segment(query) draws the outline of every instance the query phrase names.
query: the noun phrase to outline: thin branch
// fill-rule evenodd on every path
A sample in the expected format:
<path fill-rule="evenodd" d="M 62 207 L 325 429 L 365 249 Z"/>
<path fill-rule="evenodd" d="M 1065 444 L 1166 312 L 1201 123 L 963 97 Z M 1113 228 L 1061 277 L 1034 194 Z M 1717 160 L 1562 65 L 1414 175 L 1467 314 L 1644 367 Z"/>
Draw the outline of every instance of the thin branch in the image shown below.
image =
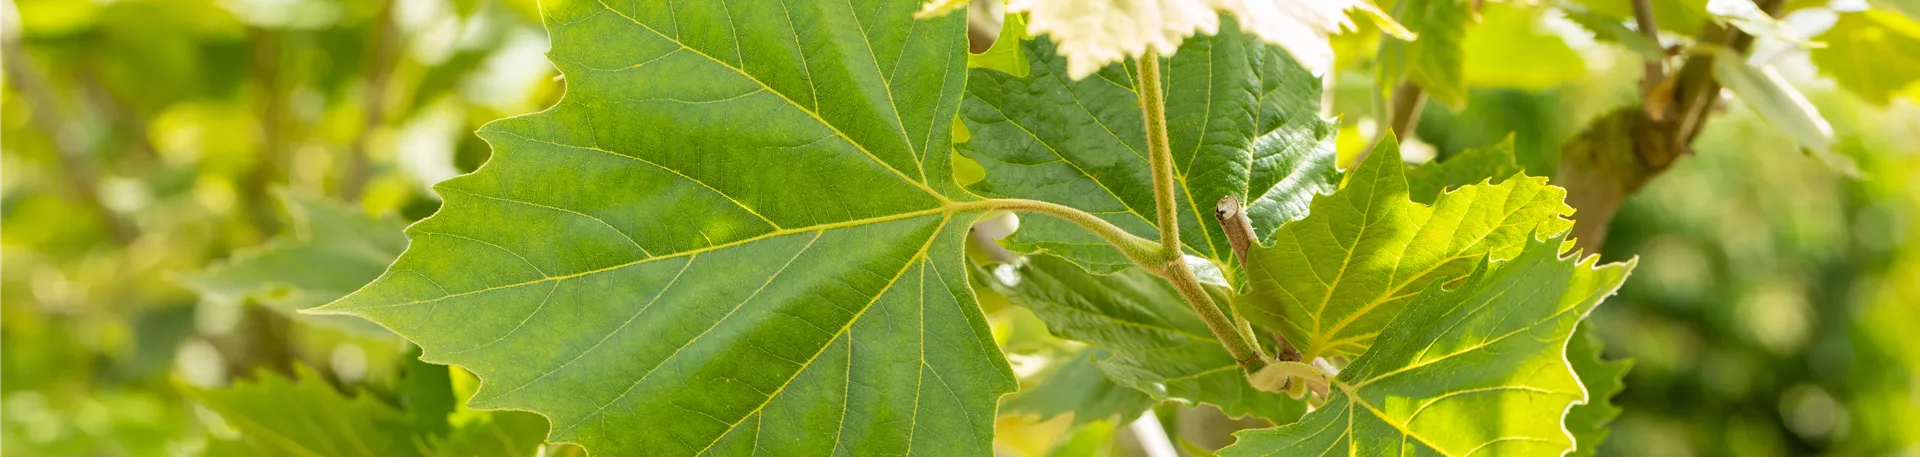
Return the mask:
<path fill-rule="evenodd" d="M 1172 159 L 1164 114 L 1164 107 L 1158 54 L 1150 50 L 1138 59 L 1140 103 L 1144 118 L 1149 150 L 1149 163 L 1152 173 L 1156 210 L 1156 220 L 1160 233 L 1162 260 L 1177 264 L 1182 254 L 1175 197 Z"/>
<path fill-rule="evenodd" d="M 1553 181 L 1568 190 L 1567 202 L 1577 210 L 1573 232 L 1580 250 L 1593 253 L 1603 245 L 1608 226 L 1625 199 L 1665 171 L 1679 158 L 1691 152 L 1690 143 L 1702 130 L 1722 87 L 1712 74 L 1716 52 L 1693 52 L 1679 68 L 1651 91 L 1645 105 L 1638 109 L 1624 109 L 1601 117 L 1564 145 L 1561 166 Z M 1737 29 L 1708 21 L 1694 41 L 1699 48 L 1723 47 L 1743 56 L 1753 43 L 1753 37 Z M 1777 14 L 1784 0 L 1757 0 L 1755 5 L 1769 14 Z"/>
<path fill-rule="evenodd" d="M 1226 316 L 1207 293 L 1197 278 L 1184 264 L 1178 264 L 1154 272 L 1174 285 L 1208 327 L 1210 331 L 1241 367 L 1251 373 L 1257 373 L 1268 365 L 1267 357 L 1261 352 L 1260 348 L 1237 331 L 1232 320 Z"/>
<path fill-rule="evenodd" d="M 1427 97 L 1426 93 L 1416 84 L 1411 81 L 1405 81 L 1393 92 L 1391 104 L 1392 113 L 1390 131 L 1395 138 L 1403 140 L 1411 138 L 1413 134 Z M 1362 163 L 1357 158 L 1355 164 Z"/>
<path fill-rule="evenodd" d="M 1637 28 L 1641 34 L 1654 43 L 1660 43 L 1657 27 L 1651 5 L 1651 0 L 1633 0 L 1633 6 Z M 1665 77 L 1663 62 L 1649 59 L 1644 62 L 1642 88 L 1646 97 L 1651 97 L 1658 92 L 1658 88 Z M 1658 119 L 1660 113 L 1651 113 Z"/>

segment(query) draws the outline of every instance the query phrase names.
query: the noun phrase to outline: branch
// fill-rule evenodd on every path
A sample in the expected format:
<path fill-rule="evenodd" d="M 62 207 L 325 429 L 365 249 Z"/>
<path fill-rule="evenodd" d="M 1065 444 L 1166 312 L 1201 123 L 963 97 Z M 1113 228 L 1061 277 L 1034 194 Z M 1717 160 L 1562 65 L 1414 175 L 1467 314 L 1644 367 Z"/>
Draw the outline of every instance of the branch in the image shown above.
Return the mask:
<path fill-rule="evenodd" d="M 1421 87 L 1411 81 L 1405 81 L 1393 92 L 1390 106 L 1392 110 L 1391 115 L 1390 131 L 1394 138 L 1401 139 L 1411 138 L 1427 97 Z M 1363 155 L 1355 160 L 1353 164 L 1363 163 L 1365 151 Z M 1384 133 L 1376 142 L 1385 138 Z"/>
<path fill-rule="evenodd" d="M 1268 365 L 1267 357 L 1250 340 L 1237 330 L 1233 321 L 1218 307 L 1192 272 L 1182 263 L 1154 272 L 1158 275 L 1166 279 L 1176 287 L 1207 326 L 1238 364 L 1250 373 L 1257 373 Z"/>
<path fill-rule="evenodd" d="M 1603 244 L 1608 226 L 1625 199 L 1668 169 L 1679 157 L 1691 153 L 1690 144 L 1703 128 L 1709 112 L 1722 87 L 1713 76 L 1714 53 L 1692 53 L 1671 79 L 1652 86 L 1641 109 L 1622 109 L 1601 117 L 1564 146 L 1562 164 L 1553 182 L 1568 190 L 1567 202 L 1577 210 L 1573 231 L 1578 249 L 1595 254 Z M 1753 43 L 1753 37 L 1733 28 L 1709 22 L 1695 40 L 1697 46 L 1724 46 L 1743 56 Z M 1769 14 L 1777 14 L 1784 0 L 1757 0 L 1757 5 Z"/>
<path fill-rule="evenodd" d="M 1138 59 L 1140 104 L 1145 121 L 1149 153 L 1149 163 L 1152 173 L 1156 206 L 1156 219 L 1160 232 L 1161 253 L 1163 262 L 1178 264 L 1182 255 L 1173 179 L 1173 168 L 1169 141 L 1165 123 L 1163 95 L 1161 91 L 1161 80 L 1157 53 L 1150 50 Z"/>
<path fill-rule="evenodd" d="M 1633 6 L 1637 28 L 1641 34 L 1654 43 L 1659 44 L 1658 30 L 1651 7 L 1651 0 L 1633 0 Z M 1657 89 L 1665 78 L 1664 73 L 1663 63 L 1656 60 L 1646 60 L 1644 64 L 1642 85 L 1643 91 L 1643 99 L 1652 97 L 1659 92 Z M 1657 110 L 1654 115 L 1659 118 Z"/>

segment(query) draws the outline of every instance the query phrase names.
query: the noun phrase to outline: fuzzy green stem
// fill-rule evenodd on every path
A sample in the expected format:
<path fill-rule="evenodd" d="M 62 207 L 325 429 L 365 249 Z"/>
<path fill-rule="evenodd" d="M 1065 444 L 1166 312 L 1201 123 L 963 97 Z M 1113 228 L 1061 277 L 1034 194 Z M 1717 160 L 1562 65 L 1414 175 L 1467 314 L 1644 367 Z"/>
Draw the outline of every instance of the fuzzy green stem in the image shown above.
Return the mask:
<path fill-rule="evenodd" d="M 1138 94 L 1145 124 L 1156 207 L 1156 222 L 1160 231 L 1161 254 L 1164 261 L 1176 262 L 1182 255 L 1175 196 L 1172 158 L 1166 125 L 1158 53 L 1150 50 L 1137 59 L 1139 78 Z"/>
<path fill-rule="evenodd" d="M 1153 270 L 1156 274 L 1166 279 L 1176 287 L 1222 345 L 1243 369 L 1250 373 L 1258 372 L 1267 366 L 1268 361 L 1257 346 L 1238 331 L 1234 322 L 1222 312 L 1202 286 L 1198 279 L 1184 263 L 1176 263 L 1165 268 Z"/>

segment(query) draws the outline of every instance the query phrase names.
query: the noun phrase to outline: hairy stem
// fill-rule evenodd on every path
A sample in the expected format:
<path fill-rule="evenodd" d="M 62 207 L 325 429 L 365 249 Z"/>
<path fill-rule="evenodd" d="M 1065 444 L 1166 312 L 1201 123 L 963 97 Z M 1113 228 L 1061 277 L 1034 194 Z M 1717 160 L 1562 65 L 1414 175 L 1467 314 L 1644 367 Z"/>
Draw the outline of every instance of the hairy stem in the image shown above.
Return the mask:
<path fill-rule="evenodd" d="M 1257 372 L 1265 368 L 1268 362 L 1260 348 L 1238 331 L 1233 321 L 1217 306 L 1190 270 L 1182 262 L 1153 272 L 1172 283 L 1206 324 L 1211 332 L 1244 369 L 1250 373 Z"/>
<path fill-rule="evenodd" d="M 1152 241 L 1136 236 L 1105 220 L 1079 209 L 1044 201 L 1021 199 L 991 199 L 980 202 L 963 203 L 960 205 L 979 205 L 986 208 L 1043 214 L 1059 218 L 1075 224 L 1093 233 L 1118 249 L 1130 260 L 1146 268 L 1158 264 L 1159 245 Z"/>
<path fill-rule="evenodd" d="M 1169 141 L 1166 126 L 1158 53 L 1150 50 L 1137 60 L 1139 79 L 1138 94 L 1145 122 L 1156 207 L 1156 222 L 1159 228 L 1162 260 L 1176 263 L 1181 256 L 1181 246 L 1174 188 L 1173 168 Z"/>

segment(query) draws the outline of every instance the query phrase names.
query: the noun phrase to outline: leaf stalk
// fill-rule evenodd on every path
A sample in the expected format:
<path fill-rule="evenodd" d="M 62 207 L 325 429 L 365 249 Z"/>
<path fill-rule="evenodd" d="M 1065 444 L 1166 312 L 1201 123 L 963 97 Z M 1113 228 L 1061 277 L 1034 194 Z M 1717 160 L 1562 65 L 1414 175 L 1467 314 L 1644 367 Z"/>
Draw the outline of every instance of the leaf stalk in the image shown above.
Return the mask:
<path fill-rule="evenodd" d="M 1176 264 L 1182 254 L 1175 195 L 1172 159 L 1164 112 L 1164 95 L 1161 90 L 1161 80 L 1158 53 L 1149 49 L 1137 62 L 1139 76 L 1137 89 L 1140 105 L 1144 116 L 1156 209 L 1156 220 L 1160 233 L 1160 243 L 1162 259 Z"/>

